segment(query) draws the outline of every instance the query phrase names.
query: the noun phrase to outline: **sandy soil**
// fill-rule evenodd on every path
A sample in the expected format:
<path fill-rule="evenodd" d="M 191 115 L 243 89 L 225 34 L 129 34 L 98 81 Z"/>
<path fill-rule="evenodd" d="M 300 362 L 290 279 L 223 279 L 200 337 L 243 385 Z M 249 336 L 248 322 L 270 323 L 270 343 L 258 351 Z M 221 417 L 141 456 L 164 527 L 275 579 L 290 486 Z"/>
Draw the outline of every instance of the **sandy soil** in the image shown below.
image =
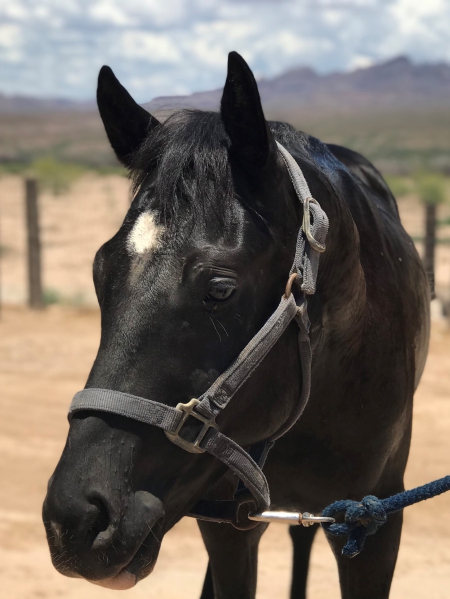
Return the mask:
<path fill-rule="evenodd" d="M 66 411 L 71 395 L 82 386 L 96 352 L 99 330 L 98 313 L 92 310 L 54 307 L 45 312 L 31 313 L 22 308 L 10 308 L 3 311 L 0 327 L 0 472 L 0 594 L 11 599 L 77 597 L 81 595 L 86 599 L 104 598 L 112 593 L 84 582 L 61 577 L 51 566 L 40 517 L 40 510 L 47 482 L 62 450 L 67 430 Z M 403 539 L 392 594 L 393 599 L 445 599 L 450 593 L 450 494 L 407 510 Z M 406 479 L 409 488 L 449 473 L 450 425 L 450 332 L 445 324 L 434 323 L 429 361 L 416 399 L 412 449 Z M 128 592 L 128 596 L 164 599 L 198 597 L 206 564 L 206 556 L 194 521 L 185 519 L 165 537 L 157 566 L 152 576 Z M 262 540 L 259 574 L 258 598 L 288 597 L 290 549 L 286 527 L 272 525 Z M 321 532 L 313 550 L 309 599 L 338 599 L 337 576 L 333 558 Z"/>

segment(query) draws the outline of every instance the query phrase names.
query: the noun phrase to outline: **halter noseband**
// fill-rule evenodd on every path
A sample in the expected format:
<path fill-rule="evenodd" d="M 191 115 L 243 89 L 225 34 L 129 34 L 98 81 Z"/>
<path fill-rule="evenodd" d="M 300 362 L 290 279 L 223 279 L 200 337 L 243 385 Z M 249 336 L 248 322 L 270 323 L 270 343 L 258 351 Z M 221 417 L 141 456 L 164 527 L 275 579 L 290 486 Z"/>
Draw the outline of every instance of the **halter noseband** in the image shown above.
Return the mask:
<path fill-rule="evenodd" d="M 186 451 L 193 453 L 209 453 L 221 461 L 237 475 L 240 482 L 232 500 L 223 501 L 209 500 L 200 500 L 188 514 L 199 519 L 231 523 L 238 527 L 238 511 L 243 503 L 254 502 L 257 511 L 262 511 L 270 507 L 270 495 L 267 481 L 262 470 L 267 455 L 275 440 L 285 434 L 299 418 L 309 398 L 311 382 L 311 353 L 306 295 L 315 294 L 320 252 L 325 251 L 325 241 L 328 229 L 328 218 L 317 201 L 312 198 L 307 183 L 299 166 L 287 150 L 277 142 L 278 148 L 287 168 L 296 193 L 303 206 L 303 223 L 298 235 L 295 256 L 285 292 L 277 309 L 224 373 L 222 373 L 204 394 L 184 404 L 179 404 L 174 408 L 165 404 L 125 393 L 107 389 L 86 388 L 74 396 L 69 411 L 69 419 L 78 411 L 91 410 L 109 412 L 150 424 L 164 430 L 168 439 Z M 270 439 L 259 442 L 247 451 L 219 431 L 216 418 L 228 404 L 241 387 L 251 376 L 290 324 L 294 319 L 299 328 L 298 340 L 302 375 L 302 389 L 297 405 L 286 422 Z M 187 432 L 183 427 L 188 419 L 192 422 L 192 417 L 200 423 L 193 437 L 191 426 Z M 294 281 L 299 284 L 302 294 L 297 303 L 290 289 Z"/>

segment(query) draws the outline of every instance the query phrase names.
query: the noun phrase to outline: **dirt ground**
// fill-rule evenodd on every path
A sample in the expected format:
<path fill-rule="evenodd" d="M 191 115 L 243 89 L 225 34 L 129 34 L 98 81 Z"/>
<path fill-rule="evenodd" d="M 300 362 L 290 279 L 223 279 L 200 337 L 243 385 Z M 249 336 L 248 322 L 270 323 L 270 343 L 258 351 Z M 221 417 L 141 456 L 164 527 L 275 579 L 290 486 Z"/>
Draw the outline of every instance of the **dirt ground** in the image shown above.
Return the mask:
<path fill-rule="evenodd" d="M 84 178 L 64 197 L 43 196 L 42 217 L 44 242 L 45 287 L 59 291 L 66 305 L 53 306 L 44 312 L 33 313 L 20 306 L 25 297 L 23 209 L 21 181 L 13 176 L 0 181 L 0 208 L 1 244 L 5 249 L 2 264 L 3 295 L 12 305 L 2 310 L 0 324 L 0 596 L 10 599 L 61 598 L 103 599 L 114 593 L 81 581 L 63 578 L 51 566 L 40 515 L 47 482 L 61 453 L 67 431 L 66 411 L 72 395 L 83 386 L 97 347 L 99 336 L 98 312 L 90 307 L 94 302 L 90 271 L 93 254 L 100 244 L 113 234 L 123 217 L 128 201 L 128 181 L 114 177 Z M 407 487 L 415 486 L 450 473 L 450 331 L 444 320 L 433 323 L 431 348 L 427 367 L 416 397 L 412 448 L 406 478 Z M 392 599 L 443 599 L 450 595 L 450 494 L 406 510 L 404 532 L 392 593 Z M 156 569 L 150 577 L 128 592 L 128 596 L 164 599 L 194 598 L 199 596 L 207 559 L 194 521 L 185 518 L 165 537 Z M 260 555 L 258 599 L 288 597 L 291 554 L 286 526 L 272 525 L 263 538 Z M 337 576 L 334 560 L 323 536 L 320 532 L 313 549 L 309 599 L 339 599 Z M 420 234 L 421 212 L 413 197 L 401 202 L 402 217 L 411 234 Z M 438 283 L 446 289 L 450 280 L 450 255 L 447 248 L 438 248 Z"/>

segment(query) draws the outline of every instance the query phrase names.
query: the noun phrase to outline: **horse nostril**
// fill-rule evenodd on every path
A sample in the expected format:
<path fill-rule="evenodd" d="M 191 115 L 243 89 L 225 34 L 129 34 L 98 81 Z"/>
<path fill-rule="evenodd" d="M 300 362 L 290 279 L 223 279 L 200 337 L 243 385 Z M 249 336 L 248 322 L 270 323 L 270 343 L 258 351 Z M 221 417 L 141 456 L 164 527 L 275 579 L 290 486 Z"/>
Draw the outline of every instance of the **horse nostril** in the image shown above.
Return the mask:
<path fill-rule="evenodd" d="M 98 498 L 94 498 L 89 502 L 97 507 L 98 511 L 97 519 L 92 526 L 92 529 L 95 530 L 97 536 L 101 532 L 105 531 L 108 527 L 110 522 L 109 517 L 108 511 L 106 506 L 102 500 Z"/>
<path fill-rule="evenodd" d="M 88 532 L 88 540 L 93 548 L 104 548 L 112 542 L 113 538 L 113 528 L 111 524 L 108 510 L 106 505 L 100 498 L 96 497 L 89 500 L 91 504 L 97 508 L 97 515 Z"/>
<path fill-rule="evenodd" d="M 50 529 L 52 536 L 53 542 L 55 546 L 60 548 L 62 545 L 63 529 L 61 524 L 57 522 L 51 521 L 49 521 Z"/>

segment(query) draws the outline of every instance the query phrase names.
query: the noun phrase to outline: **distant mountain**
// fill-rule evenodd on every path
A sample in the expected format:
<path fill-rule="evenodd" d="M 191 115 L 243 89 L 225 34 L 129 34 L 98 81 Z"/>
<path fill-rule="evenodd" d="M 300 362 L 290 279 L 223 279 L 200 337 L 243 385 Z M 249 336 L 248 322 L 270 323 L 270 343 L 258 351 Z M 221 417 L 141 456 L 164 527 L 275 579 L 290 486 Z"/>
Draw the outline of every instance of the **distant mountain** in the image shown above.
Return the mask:
<path fill-rule="evenodd" d="M 273 78 L 260 80 L 259 85 L 267 118 L 287 121 L 300 130 L 310 133 L 327 142 L 340 144 L 361 152 L 370 159 L 385 173 L 410 173 L 422 167 L 450 173 L 450 64 L 416 65 L 403 56 L 384 63 L 351 72 L 320 75 L 308 68 L 296 68 Z M 0 94 L 0 164 L 12 163 L 25 165 L 39 156 L 50 154 L 60 160 L 97 166 L 117 164 L 107 138 L 94 101 L 81 102 L 59 99 L 40 99 L 22 96 L 9 97 Z M 144 105 L 161 120 L 175 109 L 186 108 L 218 110 L 222 91 L 217 89 L 187 96 L 159 97 Z"/>
<path fill-rule="evenodd" d="M 273 78 L 261 79 L 258 84 L 264 106 L 270 110 L 288 110 L 298 107 L 345 109 L 352 108 L 376 107 L 394 109 L 398 108 L 445 107 L 450 106 L 450 64 L 443 63 L 415 65 L 408 58 L 402 56 L 380 64 L 346 73 L 339 72 L 326 75 L 318 75 L 313 69 L 302 67 L 293 69 Z M 43 99 L 19 95 L 11 96 L 0 94 L 0 114 L 34 114 L 68 112 L 84 112 L 96 110 L 95 101 L 79 101 L 55 98 Z M 157 97 L 143 105 L 146 109 L 157 112 L 183 108 L 191 108 L 207 110 L 218 110 L 222 93 L 222 88 L 214 90 L 194 93 L 186 96 L 169 96 Z"/>
<path fill-rule="evenodd" d="M 44 114 L 58 112 L 79 112 L 83 112 L 96 109 L 96 103 L 93 101 L 78 101 L 66 99 L 54 98 L 38 98 L 27 96 L 18 95 L 8 96 L 0 93 L 0 114 Z"/>
<path fill-rule="evenodd" d="M 267 108 L 284 110 L 300 106 L 332 108 L 368 107 L 373 106 L 395 108 L 407 107 L 450 106 L 450 65 L 445 63 L 415 65 L 406 57 L 399 57 L 387 62 L 346 73 L 334 73 L 326 75 L 320 75 L 308 68 L 297 68 L 270 79 L 261 79 L 258 84 L 264 106 Z M 187 96 L 158 97 L 143 106 L 149 110 L 157 111 L 184 108 L 193 108 L 207 110 L 218 110 L 222 89 L 215 90 L 195 93 Z"/>

